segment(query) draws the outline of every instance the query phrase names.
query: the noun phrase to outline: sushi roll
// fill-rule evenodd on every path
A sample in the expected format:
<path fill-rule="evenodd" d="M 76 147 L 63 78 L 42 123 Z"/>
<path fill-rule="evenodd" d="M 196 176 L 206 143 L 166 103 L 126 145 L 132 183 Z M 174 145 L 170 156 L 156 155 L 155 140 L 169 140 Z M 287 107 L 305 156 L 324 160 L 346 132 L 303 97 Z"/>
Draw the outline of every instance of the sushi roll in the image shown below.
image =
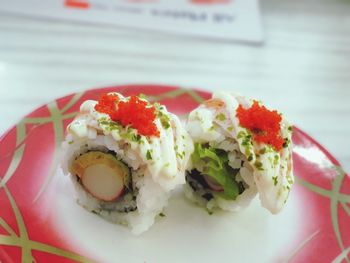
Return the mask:
<path fill-rule="evenodd" d="M 129 226 L 134 234 L 139 234 L 147 230 L 154 222 L 156 217 L 163 211 L 172 190 L 185 183 L 185 169 L 193 149 L 193 143 L 177 116 L 167 111 L 166 107 L 157 103 L 152 104 L 142 97 L 136 96 L 125 97 L 118 93 L 103 94 L 98 101 L 88 100 L 81 104 L 79 115 L 67 126 L 67 135 L 63 144 L 64 158 L 62 165 L 63 172 L 71 178 L 76 190 L 78 203 L 86 209 L 112 222 Z"/>
<path fill-rule="evenodd" d="M 262 206 L 274 214 L 280 212 L 287 200 L 294 181 L 292 162 L 292 127 L 283 115 L 274 110 L 267 109 L 261 102 L 225 92 L 215 93 L 211 99 L 206 101 L 190 113 L 186 127 L 194 142 L 194 149 L 189 166 L 186 173 L 186 181 L 185 192 L 188 198 L 212 211 L 216 208 L 231 211 L 239 211 L 244 208 L 258 195 Z"/>

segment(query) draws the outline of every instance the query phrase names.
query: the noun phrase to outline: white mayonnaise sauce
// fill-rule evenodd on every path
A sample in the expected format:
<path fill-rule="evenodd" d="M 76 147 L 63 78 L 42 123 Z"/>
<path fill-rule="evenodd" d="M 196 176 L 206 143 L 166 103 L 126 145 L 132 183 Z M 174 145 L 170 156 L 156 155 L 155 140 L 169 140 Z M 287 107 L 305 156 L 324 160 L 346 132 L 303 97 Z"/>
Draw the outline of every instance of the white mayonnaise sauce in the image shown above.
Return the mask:
<path fill-rule="evenodd" d="M 165 188 L 169 188 L 169 181 L 174 180 L 180 183 L 185 183 L 184 174 L 187 163 L 193 151 L 193 143 L 188 133 L 182 126 L 180 121 L 177 116 L 168 112 L 164 106 L 159 110 L 165 115 L 169 117 L 170 124 L 167 128 L 163 126 L 159 118 L 156 118 L 155 123 L 160 133 L 160 137 L 152 136 L 149 137 L 143 136 L 138 140 L 132 138 L 133 134 L 137 135 L 136 129 L 124 127 L 112 121 L 108 115 L 103 113 L 98 112 L 94 109 L 97 102 L 92 100 L 87 100 L 80 106 L 80 113 L 72 123 L 68 127 L 68 131 L 73 137 L 83 138 L 96 136 L 96 134 L 112 135 L 113 139 L 117 141 L 123 140 L 125 143 L 129 144 L 132 149 L 138 152 L 143 162 L 147 164 L 147 168 L 152 178 Z M 117 128 L 111 129 L 110 122 L 115 124 Z M 116 93 L 122 100 L 127 100 L 120 94 Z"/>

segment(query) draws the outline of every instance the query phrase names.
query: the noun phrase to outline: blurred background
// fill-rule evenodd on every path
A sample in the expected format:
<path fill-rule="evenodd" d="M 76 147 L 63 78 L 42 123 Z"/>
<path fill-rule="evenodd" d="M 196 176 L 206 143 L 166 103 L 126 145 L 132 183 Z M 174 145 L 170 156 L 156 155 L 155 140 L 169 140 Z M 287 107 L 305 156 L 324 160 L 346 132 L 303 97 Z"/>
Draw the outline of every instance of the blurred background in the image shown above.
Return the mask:
<path fill-rule="evenodd" d="M 261 17 L 254 8 L 236 10 L 236 16 L 243 21 L 241 26 L 232 26 L 232 38 L 216 37 L 174 34 L 166 30 L 177 26 L 164 24 L 162 29 L 165 33 L 152 31 L 147 28 L 128 27 L 126 18 L 121 26 L 51 18 L 49 9 L 45 10 L 47 17 L 37 17 L 0 10 L 0 109 L 1 115 L 0 134 L 4 133 L 23 116 L 39 106 L 64 95 L 92 88 L 123 84 L 167 84 L 190 88 L 197 88 L 210 91 L 219 90 L 233 91 L 261 99 L 270 106 L 279 109 L 297 126 L 312 136 L 328 149 L 343 165 L 346 171 L 350 171 L 350 100 L 350 0 L 261 0 L 259 6 Z M 204 10 L 219 8 L 231 1 L 201 1 L 197 0 L 192 2 Z M 255 39 L 245 39 L 244 33 L 255 31 Z M 6 7 L 8 1 L 0 0 L 0 6 Z M 154 4 L 152 0 L 147 2 L 140 5 Z M 217 32 L 225 35 L 227 31 Z M 246 21 L 252 21 L 253 25 Z"/>

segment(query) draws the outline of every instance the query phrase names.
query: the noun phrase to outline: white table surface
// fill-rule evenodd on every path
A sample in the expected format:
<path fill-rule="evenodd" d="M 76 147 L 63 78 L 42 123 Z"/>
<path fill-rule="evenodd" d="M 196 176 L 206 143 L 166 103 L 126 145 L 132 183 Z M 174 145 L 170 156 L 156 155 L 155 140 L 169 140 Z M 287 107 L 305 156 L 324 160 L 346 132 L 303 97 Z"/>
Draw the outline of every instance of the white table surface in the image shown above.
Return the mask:
<path fill-rule="evenodd" d="M 350 16 L 350 0 L 266 0 L 261 2 L 266 38 L 264 46 L 243 45 L 151 34 L 122 28 L 90 26 L 51 21 L 51 22 L 0 14 L 0 133 L 4 132 L 13 125 L 24 115 L 41 105 L 60 96 L 94 87 L 131 83 L 155 83 L 177 85 L 189 88 L 201 88 L 207 90 L 221 89 L 235 91 L 261 99 L 267 104 L 280 110 L 294 123 L 324 145 L 343 165 L 346 171 L 350 171 Z"/>

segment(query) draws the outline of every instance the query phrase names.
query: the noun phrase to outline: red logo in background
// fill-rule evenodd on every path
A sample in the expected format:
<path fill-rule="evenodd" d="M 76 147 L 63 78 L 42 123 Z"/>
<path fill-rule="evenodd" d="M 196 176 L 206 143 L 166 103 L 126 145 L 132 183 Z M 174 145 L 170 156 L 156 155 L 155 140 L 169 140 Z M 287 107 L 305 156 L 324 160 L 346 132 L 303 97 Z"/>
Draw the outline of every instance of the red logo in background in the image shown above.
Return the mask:
<path fill-rule="evenodd" d="M 64 5 L 67 7 L 71 8 L 88 9 L 90 6 L 89 2 L 86 0 L 65 0 Z"/>

